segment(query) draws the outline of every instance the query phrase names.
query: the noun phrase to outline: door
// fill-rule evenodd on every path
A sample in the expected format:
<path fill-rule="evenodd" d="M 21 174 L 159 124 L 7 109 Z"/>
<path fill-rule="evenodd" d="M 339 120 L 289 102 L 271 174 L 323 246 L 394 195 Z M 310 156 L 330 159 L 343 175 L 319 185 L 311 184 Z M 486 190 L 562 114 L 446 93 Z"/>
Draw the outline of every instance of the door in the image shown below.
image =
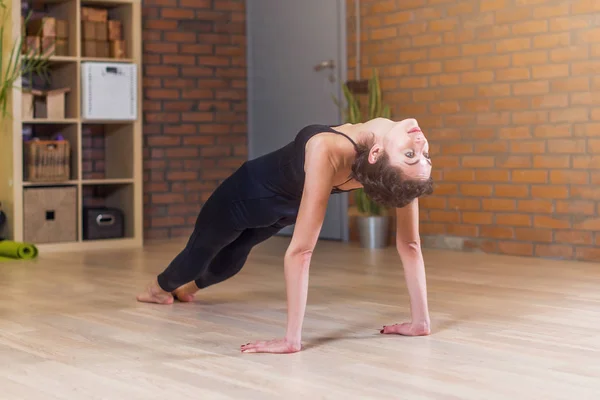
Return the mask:
<path fill-rule="evenodd" d="M 342 123 L 342 113 L 333 101 L 332 96 L 342 98 L 340 78 L 346 77 L 345 29 L 346 19 L 345 0 L 251 0 L 246 2 L 247 16 L 248 98 L 248 122 L 249 158 L 255 158 L 283 146 L 292 141 L 299 130 L 309 124 L 333 125 Z M 348 240 L 347 194 L 336 194 L 331 196 L 320 237 L 324 239 Z M 280 232 L 285 235 L 292 234 L 293 226 Z"/>

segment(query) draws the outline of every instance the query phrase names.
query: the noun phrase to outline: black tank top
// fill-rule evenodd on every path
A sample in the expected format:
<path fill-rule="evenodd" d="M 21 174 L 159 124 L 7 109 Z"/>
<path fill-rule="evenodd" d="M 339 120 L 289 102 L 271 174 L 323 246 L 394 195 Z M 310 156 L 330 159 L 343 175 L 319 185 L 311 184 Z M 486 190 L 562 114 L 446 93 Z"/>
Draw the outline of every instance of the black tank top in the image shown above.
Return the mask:
<path fill-rule="evenodd" d="M 328 125 L 313 124 L 305 127 L 298 132 L 294 140 L 285 146 L 279 149 L 252 160 L 248 161 L 245 165 L 253 181 L 274 194 L 280 195 L 297 199 L 301 198 L 304 186 L 305 174 L 304 168 L 305 160 L 305 147 L 308 140 L 319 133 L 330 132 L 345 136 L 353 145 L 356 149 L 357 145 L 350 137 L 341 132 L 337 131 Z M 351 190 L 344 190 L 334 187 L 331 192 L 332 194 L 346 192 Z M 339 185 L 340 186 L 352 179 L 350 177 L 347 181 Z"/>

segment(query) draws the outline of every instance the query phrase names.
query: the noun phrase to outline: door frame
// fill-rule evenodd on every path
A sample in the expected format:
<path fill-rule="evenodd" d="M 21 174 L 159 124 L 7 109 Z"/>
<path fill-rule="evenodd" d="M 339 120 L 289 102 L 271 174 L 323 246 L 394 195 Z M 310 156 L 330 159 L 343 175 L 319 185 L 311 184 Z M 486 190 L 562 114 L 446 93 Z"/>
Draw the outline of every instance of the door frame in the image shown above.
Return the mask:
<path fill-rule="evenodd" d="M 338 89 L 337 98 L 343 99 L 342 83 L 346 81 L 348 72 L 347 61 L 347 13 L 346 0 L 335 0 L 337 4 L 338 14 L 338 27 L 337 32 L 340 45 L 338 49 L 338 57 L 339 63 L 337 69 L 338 75 Z M 347 193 L 335 194 L 341 198 L 341 216 L 342 242 L 349 242 L 349 218 L 348 214 L 349 204 L 349 194 Z M 249 78 L 251 76 L 252 64 L 250 56 L 251 50 L 251 31 L 250 24 L 246 23 L 246 62 L 247 78 L 246 99 L 250 99 L 250 93 L 252 89 L 252 84 Z M 253 138 L 252 125 L 252 120 L 253 104 L 247 100 L 247 136 L 248 160 L 252 159 L 256 156 L 252 152 L 252 142 Z M 343 123 L 343 115 L 341 109 L 338 114 L 338 120 L 340 124 Z M 248 15 L 251 11 L 246 6 L 246 21 L 249 21 Z"/>

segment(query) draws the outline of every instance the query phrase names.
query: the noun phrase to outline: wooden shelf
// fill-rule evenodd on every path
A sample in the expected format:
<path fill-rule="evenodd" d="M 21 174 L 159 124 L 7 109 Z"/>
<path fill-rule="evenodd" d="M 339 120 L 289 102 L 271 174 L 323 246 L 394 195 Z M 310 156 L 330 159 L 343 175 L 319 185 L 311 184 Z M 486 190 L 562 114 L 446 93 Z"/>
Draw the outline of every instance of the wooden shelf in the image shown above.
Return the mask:
<path fill-rule="evenodd" d="M 133 63 L 135 59 L 129 58 L 122 58 L 98 57 L 89 57 L 67 56 L 51 56 L 49 59 L 49 64 L 53 64 L 74 63 L 81 61 L 82 62 L 100 62 L 123 63 Z"/>
<path fill-rule="evenodd" d="M 135 122 L 130 120 L 94 120 L 75 118 L 58 119 L 60 120 L 53 119 L 35 118 L 33 119 L 23 119 L 20 121 L 24 124 L 73 124 L 78 123 L 99 125 L 100 124 L 106 125 L 107 124 L 131 124 Z"/>
<path fill-rule="evenodd" d="M 22 186 L 26 187 L 45 186 L 68 186 L 80 184 L 85 185 L 104 185 L 127 184 L 134 184 L 136 180 L 132 179 L 85 179 L 81 180 L 70 180 L 66 181 L 46 182 L 30 182 L 26 181 L 22 182 Z"/>
<path fill-rule="evenodd" d="M 98 125 L 119 124 L 130 124 L 134 121 L 126 120 L 117 120 L 119 119 L 111 120 L 99 120 L 83 119 L 80 121 L 84 124 L 93 125 Z"/>
<path fill-rule="evenodd" d="M 126 184 L 130 184 L 134 183 L 134 179 L 85 179 L 81 181 L 83 185 L 105 185 Z"/>
<path fill-rule="evenodd" d="M 83 5 L 106 7 L 108 8 L 120 5 L 124 5 L 133 4 L 137 2 L 133 0 L 83 0 L 81 1 L 82 5 Z"/>
<path fill-rule="evenodd" d="M 50 58 L 50 62 L 54 63 L 58 63 L 75 62 L 78 60 L 78 57 L 72 56 L 51 56 Z"/>
<path fill-rule="evenodd" d="M 23 119 L 22 122 L 24 124 L 75 124 L 79 122 L 79 119 L 75 118 L 70 118 L 57 120 L 53 119 L 35 118 L 33 119 Z"/>
<path fill-rule="evenodd" d="M 22 186 L 27 187 L 41 187 L 60 186 L 70 186 L 77 185 L 79 182 L 76 180 L 68 180 L 70 181 L 50 182 L 24 182 L 23 181 Z"/>
<path fill-rule="evenodd" d="M 49 65 L 50 64 L 73 63 L 76 63 L 79 59 L 78 57 L 74 56 L 60 56 L 54 55 L 48 58 Z M 25 57 L 23 58 L 27 58 L 29 57 Z"/>
<path fill-rule="evenodd" d="M 0 119 L 0 131 L 2 135 L 0 150 L 0 201 L 9 219 L 4 235 L 11 240 L 24 241 L 24 221 L 25 217 L 24 196 L 27 190 L 75 187 L 77 207 L 72 212 L 77 221 L 77 237 L 68 242 L 54 243 L 35 243 L 42 252 L 69 251 L 95 249 L 139 247 L 143 245 L 142 104 L 142 57 L 141 0 L 42 0 L 48 15 L 67 21 L 68 42 L 66 55 L 49 57 L 50 89 L 69 88 L 65 104 L 65 118 L 56 119 L 34 118 L 22 118 L 22 91 L 16 87 L 10 94 L 8 107 L 12 118 Z M 137 120 L 87 120 L 81 117 L 81 70 L 83 62 L 133 63 L 137 65 L 138 99 Z M 43 139 L 49 139 L 60 133 L 70 144 L 70 179 L 66 181 L 48 182 L 29 182 L 23 154 L 24 141 L 29 135 Z M 83 57 L 81 14 L 82 7 L 106 8 L 109 18 L 120 20 L 122 24 L 126 55 L 124 59 L 105 57 Z M 84 240 L 83 223 L 83 208 L 87 206 L 112 207 L 122 210 L 124 217 L 124 237 L 115 239 Z M 5 28 L 4 48 L 5 56 L 12 50 L 10 44 L 16 42 L 21 32 L 21 9 L 13 6 Z M 88 170 L 90 161 L 97 164 L 95 170 Z"/>
<path fill-rule="evenodd" d="M 83 62 L 96 62 L 117 63 L 132 63 L 133 61 L 134 60 L 126 58 L 122 59 L 108 58 L 88 57 L 82 57 L 81 60 Z"/>

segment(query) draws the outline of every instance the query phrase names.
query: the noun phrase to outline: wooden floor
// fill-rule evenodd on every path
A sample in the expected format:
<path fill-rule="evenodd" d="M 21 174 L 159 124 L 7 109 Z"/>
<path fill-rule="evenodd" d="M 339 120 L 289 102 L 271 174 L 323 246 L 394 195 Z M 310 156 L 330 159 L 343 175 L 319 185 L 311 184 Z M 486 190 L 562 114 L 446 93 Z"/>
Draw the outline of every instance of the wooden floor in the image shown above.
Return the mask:
<path fill-rule="evenodd" d="M 250 341 L 280 337 L 284 331 L 286 312 L 282 259 L 288 239 L 276 238 L 256 248 L 244 270 L 235 278 L 203 292 L 196 303 L 162 306 L 137 303 L 134 295 L 175 256 L 183 241 L 147 245 L 144 250 L 44 255 L 34 263 L 0 263 L 0 398 L 4 400 L 101 399 L 119 400 L 152 399 L 406 399 L 600 399 L 600 265 L 427 250 L 426 254 L 433 336 L 414 338 L 379 335 L 381 326 L 407 320 L 408 304 L 401 266 L 393 248 L 371 252 L 347 244 L 319 243 L 311 268 L 311 284 L 304 334 L 305 351 L 292 355 L 240 354 L 239 346 Z"/>

